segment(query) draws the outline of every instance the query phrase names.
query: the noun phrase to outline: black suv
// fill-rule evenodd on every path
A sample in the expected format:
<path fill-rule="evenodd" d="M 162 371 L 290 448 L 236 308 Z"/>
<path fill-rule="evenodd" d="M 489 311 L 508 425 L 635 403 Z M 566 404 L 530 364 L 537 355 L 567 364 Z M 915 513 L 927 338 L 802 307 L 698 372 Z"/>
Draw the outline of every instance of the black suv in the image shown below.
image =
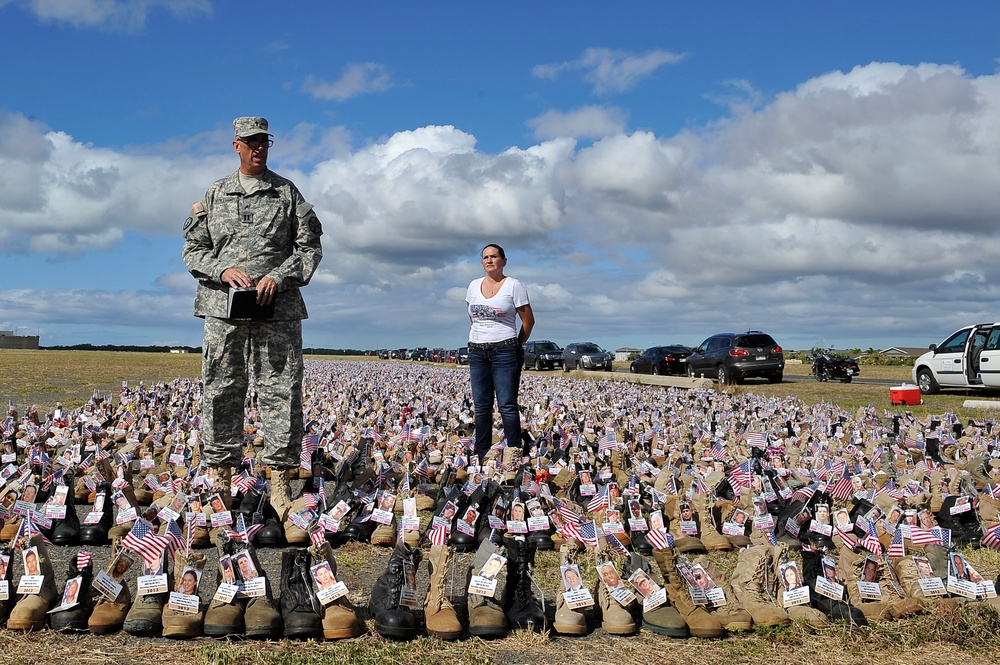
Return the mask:
<path fill-rule="evenodd" d="M 545 340 L 529 341 L 524 344 L 524 369 L 531 368 L 536 370 L 547 369 L 552 369 L 563 366 L 563 351 L 558 345 L 551 341 Z"/>
<path fill-rule="evenodd" d="M 592 342 L 570 343 L 563 349 L 563 369 L 568 372 L 572 369 L 589 369 L 594 370 L 613 371 L 613 356 L 598 345 Z"/>
<path fill-rule="evenodd" d="M 783 350 L 770 335 L 759 331 L 748 331 L 744 333 L 723 333 L 714 335 L 705 340 L 687 359 L 687 372 L 689 377 L 705 377 L 717 379 L 720 384 L 737 383 L 749 377 L 762 377 L 773 383 L 782 382 L 784 365 Z"/>

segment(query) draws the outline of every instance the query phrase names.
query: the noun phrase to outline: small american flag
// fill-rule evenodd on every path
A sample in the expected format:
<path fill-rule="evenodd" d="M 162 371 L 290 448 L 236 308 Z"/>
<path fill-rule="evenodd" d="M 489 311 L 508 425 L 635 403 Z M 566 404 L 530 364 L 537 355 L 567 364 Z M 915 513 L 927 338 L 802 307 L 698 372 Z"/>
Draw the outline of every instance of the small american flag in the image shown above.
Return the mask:
<path fill-rule="evenodd" d="M 429 478 L 429 466 L 426 458 L 422 458 L 413 471 L 413 475 L 421 481 L 426 482 Z"/>
<path fill-rule="evenodd" d="M 581 539 L 587 546 L 596 547 L 598 543 L 597 528 L 594 521 L 582 522 L 578 527 Z"/>
<path fill-rule="evenodd" d="M 730 454 L 721 441 L 717 440 L 712 443 L 712 444 L 708 452 L 711 457 L 720 461 L 725 460 Z"/>
<path fill-rule="evenodd" d="M 847 531 L 837 528 L 837 533 L 844 545 L 844 546 L 853 551 L 857 547 L 858 541 L 852 532 Z"/>
<path fill-rule="evenodd" d="M 949 529 L 938 527 L 932 528 L 932 532 L 936 534 L 940 539 L 942 545 L 946 548 L 951 547 L 951 530 Z"/>
<path fill-rule="evenodd" d="M 601 488 L 591 501 L 587 504 L 587 512 L 594 512 L 609 507 L 610 503 L 608 489 L 608 485 L 603 485 Z"/>
<path fill-rule="evenodd" d="M 136 521 L 134 526 L 121 542 L 122 547 L 140 555 L 149 566 L 155 565 L 170 542 L 166 536 L 160 536 L 156 534 L 151 524 L 145 520 L 140 518 Z"/>
<path fill-rule="evenodd" d="M 981 545 L 996 551 L 1000 551 L 1000 524 L 998 524 L 988 528 L 981 541 Z"/>
<path fill-rule="evenodd" d="M 408 473 L 404 475 L 403 482 L 398 490 L 401 495 L 408 495 L 411 491 L 409 474 Z"/>
<path fill-rule="evenodd" d="M 600 438 L 598 452 L 599 454 L 615 450 L 618 446 L 615 432 L 611 431 Z"/>
<path fill-rule="evenodd" d="M 817 481 L 795 491 L 793 493 L 789 499 L 789 502 L 794 502 L 798 500 L 808 501 L 816 492 L 821 484 L 821 481 Z"/>
<path fill-rule="evenodd" d="M 905 547 L 902 534 L 902 528 L 897 527 L 888 550 L 887 557 L 896 559 L 905 557 Z"/>
<path fill-rule="evenodd" d="M 444 527 L 438 526 L 433 526 L 430 530 L 428 536 L 432 545 L 441 546 L 446 544 L 448 537 L 448 532 Z"/>
<path fill-rule="evenodd" d="M 747 444 L 753 447 L 766 447 L 766 435 L 761 432 L 751 431 L 746 433 L 745 437 Z"/>
<path fill-rule="evenodd" d="M 80 551 L 77 555 L 77 571 L 83 571 L 92 561 L 92 555 L 88 552 L 84 551 Z"/>
<path fill-rule="evenodd" d="M 187 544 L 185 540 L 182 532 L 179 526 L 175 520 L 168 520 L 166 525 L 165 534 L 168 540 L 167 549 L 171 556 L 175 555 L 176 553 L 184 550 Z"/>
<path fill-rule="evenodd" d="M 938 534 L 936 534 L 934 529 L 928 529 L 913 527 L 911 525 L 910 532 L 910 537 L 911 543 L 915 546 L 933 544 L 943 544 Z"/>
<path fill-rule="evenodd" d="M 851 475 L 846 467 L 842 475 L 833 486 L 830 492 L 833 497 L 842 501 L 846 501 L 850 498 L 852 491 Z"/>
<path fill-rule="evenodd" d="M 318 505 L 318 499 L 316 493 L 303 493 L 302 498 L 304 502 L 305 508 L 308 510 L 314 510 Z"/>
<path fill-rule="evenodd" d="M 753 459 L 751 458 L 738 465 L 734 466 L 725 473 L 735 494 L 740 495 L 743 489 L 750 488 L 752 481 L 752 477 L 751 472 L 753 464 Z"/>
<path fill-rule="evenodd" d="M 3 422 L 2 431 L 3 437 L 7 438 L 13 435 L 15 431 L 15 424 L 14 420 L 12 416 L 8 416 Z"/>
<path fill-rule="evenodd" d="M 628 554 L 628 551 L 618 534 L 614 533 L 606 534 L 606 542 L 610 548 L 623 554 Z"/>
<path fill-rule="evenodd" d="M 865 548 L 877 556 L 881 555 L 883 551 L 883 548 L 878 538 L 874 521 L 869 523 L 866 535 L 861 539 L 860 544 Z"/>
<path fill-rule="evenodd" d="M 556 498 L 554 498 L 556 509 L 558 513 L 566 522 L 578 524 L 582 521 L 582 517 L 565 503 Z"/>
<path fill-rule="evenodd" d="M 307 434 L 303 437 L 300 455 L 300 468 L 307 470 L 311 470 L 312 466 L 312 455 L 318 449 L 319 435 L 315 434 Z"/>
<path fill-rule="evenodd" d="M 322 547 L 326 540 L 325 533 L 325 529 L 322 525 L 316 526 L 316 528 L 309 532 L 310 541 L 318 548 Z"/>
<path fill-rule="evenodd" d="M 647 542 L 656 550 L 663 550 L 668 547 L 667 532 L 663 529 L 653 529 L 647 532 L 646 537 Z"/>
<path fill-rule="evenodd" d="M 767 530 L 764 532 L 770 545 L 775 547 L 778 543 L 778 539 L 773 530 Z"/>

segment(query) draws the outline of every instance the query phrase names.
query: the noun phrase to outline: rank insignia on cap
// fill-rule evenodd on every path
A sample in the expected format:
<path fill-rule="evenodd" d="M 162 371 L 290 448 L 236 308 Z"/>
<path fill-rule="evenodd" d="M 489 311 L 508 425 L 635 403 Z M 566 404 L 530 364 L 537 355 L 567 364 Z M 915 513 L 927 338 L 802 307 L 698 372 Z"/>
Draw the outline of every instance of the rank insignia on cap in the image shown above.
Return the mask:
<path fill-rule="evenodd" d="M 199 201 L 192 204 L 192 214 L 196 216 L 202 215 L 206 214 L 206 210 L 203 202 Z"/>

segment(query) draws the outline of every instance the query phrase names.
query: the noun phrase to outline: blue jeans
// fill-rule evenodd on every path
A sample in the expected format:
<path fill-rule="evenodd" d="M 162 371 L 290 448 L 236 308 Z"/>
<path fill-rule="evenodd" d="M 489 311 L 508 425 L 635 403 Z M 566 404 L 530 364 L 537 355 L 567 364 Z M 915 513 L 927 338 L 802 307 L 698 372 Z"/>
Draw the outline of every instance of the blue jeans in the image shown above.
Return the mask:
<path fill-rule="evenodd" d="M 518 403 L 518 392 L 523 360 L 523 350 L 519 343 L 491 350 L 469 349 L 470 378 L 475 412 L 475 451 L 481 463 L 492 444 L 494 397 L 502 419 L 507 446 L 520 447 L 521 430 Z"/>

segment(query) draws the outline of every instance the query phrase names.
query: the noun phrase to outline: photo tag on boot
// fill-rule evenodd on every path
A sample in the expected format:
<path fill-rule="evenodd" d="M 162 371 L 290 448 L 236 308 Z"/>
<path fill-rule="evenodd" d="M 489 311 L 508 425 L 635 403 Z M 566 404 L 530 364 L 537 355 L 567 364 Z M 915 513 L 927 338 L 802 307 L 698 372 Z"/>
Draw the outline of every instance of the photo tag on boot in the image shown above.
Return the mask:
<path fill-rule="evenodd" d="M 978 583 L 979 589 L 977 596 L 984 599 L 996 598 L 997 594 L 994 581 L 989 580 L 985 580 Z"/>
<path fill-rule="evenodd" d="M 609 593 L 614 600 L 624 607 L 627 606 L 636 600 L 635 596 L 628 588 L 623 585 L 620 585 L 609 589 Z"/>
<path fill-rule="evenodd" d="M 80 600 L 80 592 L 83 580 L 82 576 L 78 576 L 73 578 L 68 579 L 62 596 L 58 605 L 54 608 L 48 611 L 49 614 L 69 609 L 79 604 Z"/>
<path fill-rule="evenodd" d="M 942 580 L 938 577 L 927 577 L 918 579 L 922 591 L 925 596 L 929 597 L 946 595 L 947 591 Z"/>
<path fill-rule="evenodd" d="M 548 516 L 544 515 L 539 516 L 533 516 L 528 518 L 527 525 L 529 531 L 548 531 L 550 528 L 550 524 Z"/>
<path fill-rule="evenodd" d="M 260 576 L 241 582 L 239 587 L 242 594 L 247 597 L 251 598 L 262 597 L 266 595 L 266 577 Z"/>
<path fill-rule="evenodd" d="M 10 598 L 10 594 L 9 581 L 5 579 L 0 580 L 0 601 L 5 601 Z"/>
<path fill-rule="evenodd" d="M 169 504 L 161 508 L 157 515 L 157 516 L 163 523 L 171 520 L 177 521 L 181 515 Z"/>
<path fill-rule="evenodd" d="M 100 522 L 103 516 L 103 511 L 90 511 L 85 517 L 83 523 L 88 525 L 92 524 L 96 524 Z"/>
<path fill-rule="evenodd" d="M 316 591 L 316 597 L 322 605 L 327 605 L 348 594 L 348 590 L 344 582 L 339 581 L 329 586 Z"/>
<path fill-rule="evenodd" d="M 123 588 L 122 584 L 116 581 L 105 571 L 100 570 L 93 580 L 93 587 L 97 589 L 99 593 L 109 601 L 113 603 L 117 599 Z"/>
<path fill-rule="evenodd" d="M 871 582 L 857 581 L 857 588 L 862 600 L 877 601 L 882 601 L 882 592 L 880 586 L 876 583 Z"/>
<path fill-rule="evenodd" d="M 832 526 L 828 524 L 824 524 L 814 519 L 810 521 L 809 531 L 821 534 L 828 537 L 832 537 Z"/>
<path fill-rule="evenodd" d="M 569 608 L 574 610 L 592 606 L 596 604 L 589 590 L 585 589 L 563 592 L 563 600 Z"/>
<path fill-rule="evenodd" d="M 137 577 L 137 595 L 140 596 L 163 593 L 168 591 L 168 586 L 167 575 L 164 573 L 152 575 L 144 575 Z"/>
<path fill-rule="evenodd" d="M 44 579 L 44 575 L 40 574 L 25 574 L 20 578 L 17 589 L 17 594 L 37 594 L 41 589 Z"/>
<path fill-rule="evenodd" d="M 745 535 L 745 524 L 739 524 L 735 522 L 724 522 L 722 528 L 722 532 L 724 535 L 743 536 Z"/>
<path fill-rule="evenodd" d="M 236 595 L 239 591 L 239 585 L 222 582 L 219 586 L 212 600 L 227 604 L 232 603 Z"/>
<path fill-rule="evenodd" d="M 12 510 L 13 514 L 24 516 L 28 514 L 34 510 L 34 504 L 20 500 L 14 502 Z"/>
<path fill-rule="evenodd" d="M 137 510 L 133 507 L 129 507 L 124 509 L 119 509 L 118 513 L 115 520 L 116 526 L 137 520 Z"/>
<path fill-rule="evenodd" d="M 801 586 L 783 591 L 782 607 L 786 608 L 794 606 L 809 604 L 810 600 L 809 586 Z"/>
<path fill-rule="evenodd" d="M 416 587 L 416 572 L 413 565 L 410 561 L 403 561 L 404 582 L 401 588 L 399 604 L 412 609 L 420 607 L 419 594 Z"/>
<path fill-rule="evenodd" d="M 698 531 L 697 522 L 693 520 L 680 520 L 680 528 L 682 535 L 698 536 Z"/>
<path fill-rule="evenodd" d="M 664 588 L 659 588 L 643 600 L 643 610 L 648 611 L 656 608 L 667 602 L 666 589 Z"/>
<path fill-rule="evenodd" d="M 954 505 L 949 510 L 951 515 L 961 514 L 971 510 L 972 506 L 967 496 L 959 496 L 956 500 Z"/>
<path fill-rule="evenodd" d="M 772 515 L 766 513 L 754 517 L 753 522 L 754 528 L 761 531 L 773 530 L 775 526 L 774 520 Z"/>
<path fill-rule="evenodd" d="M 787 518 L 786 523 L 785 530 L 794 537 L 798 537 L 800 530 L 800 525 L 796 522 L 794 518 Z"/>
<path fill-rule="evenodd" d="M 519 534 L 523 534 L 528 532 L 528 530 L 526 522 L 519 520 L 508 520 L 506 523 L 506 530 L 510 533 Z"/>
<path fill-rule="evenodd" d="M 66 512 L 67 506 L 63 505 L 46 505 L 44 513 L 45 517 L 49 519 L 64 519 L 66 516 Z"/>
<path fill-rule="evenodd" d="M 375 508 L 372 513 L 372 521 L 380 524 L 389 525 L 392 521 L 393 513 L 379 508 Z"/>
<path fill-rule="evenodd" d="M 201 510 L 196 512 L 185 512 L 185 520 L 186 524 L 191 525 L 193 524 L 196 527 L 207 527 L 207 518 Z"/>
<path fill-rule="evenodd" d="M 706 591 L 706 598 L 710 607 L 714 608 L 723 606 L 727 604 L 727 600 L 724 591 L 722 587 L 717 586 Z"/>
<path fill-rule="evenodd" d="M 50 529 L 52 526 L 52 521 L 41 512 L 32 510 L 31 513 L 31 518 L 33 523 L 36 527 L 40 527 L 44 529 Z"/>
<path fill-rule="evenodd" d="M 197 614 L 200 609 L 200 598 L 197 594 L 190 595 L 172 591 L 169 595 L 168 608 L 174 611 L 187 614 Z"/>
<path fill-rule="evenodd" d="M 225 510 L 221 512 L 213 512 L 211 516 L 211 522 L 212 528 L 217 528 L 233 524 L 233 519 L 232 512 L 228 510 Z M 293 515 L 289 515 L 290 520 Z"/>
<path fill-rule="evenodd" d="M 844 587 L 837 582 L 821 576 L 817 576 L 815 586 L 816 592 L 831 599 L 839 601 L 843 599 Z"/>
<path fill-rule="evenodd" d="M 966 580 L 962 580 L 952 575 L 948 575 L 947 591 L 953 594 L 972 600 L 976 599 L 979 589 L 979 584 Z"/>
<path fill-rule="evenodd" d="M 495 593 L 497 585 L 497 580 L 484 577 L 480 575 L 473 575 L 470 579 L 468 593 L 492 597 Z"/>

